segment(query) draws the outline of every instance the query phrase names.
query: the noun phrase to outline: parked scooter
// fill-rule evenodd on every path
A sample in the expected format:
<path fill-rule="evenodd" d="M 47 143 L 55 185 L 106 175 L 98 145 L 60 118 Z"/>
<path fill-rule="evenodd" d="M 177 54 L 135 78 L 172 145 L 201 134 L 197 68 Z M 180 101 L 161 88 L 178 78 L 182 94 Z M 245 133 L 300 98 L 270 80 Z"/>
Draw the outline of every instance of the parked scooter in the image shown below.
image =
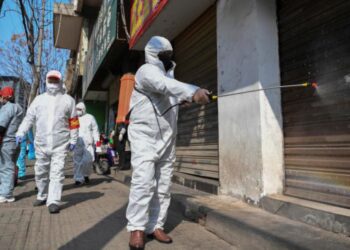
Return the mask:
<path fill-rule="evenodd" d="M 101 134 L 100 142 L 97 145 L 95 156 L 94 169 L 97 174 L 101 175 L 105 175 L 110 174 L 110 168 L 114 166 L 118 163 L 118 157 L 117 157 L 112 145 L 108 139 L 104 134 Z"/>

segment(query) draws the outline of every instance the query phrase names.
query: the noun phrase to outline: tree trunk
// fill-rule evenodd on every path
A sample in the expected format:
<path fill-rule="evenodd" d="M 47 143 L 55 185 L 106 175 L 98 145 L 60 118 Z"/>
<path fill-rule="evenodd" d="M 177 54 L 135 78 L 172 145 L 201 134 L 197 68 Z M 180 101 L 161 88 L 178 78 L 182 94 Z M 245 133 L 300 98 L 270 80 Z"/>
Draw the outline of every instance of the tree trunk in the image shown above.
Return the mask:
<path fill-rule="evenodd" d="M 40 86 L 41 78 L 42 58 L 42 44 L 44 37 L 44 26 L 45 10 L 46 0 L 42 0 L 42 5 L 41 20 L 39 29 L 38 46 L 37 65 L 33 64 L 32 67 L 34 77 L 34 81 L 31 87 L 31 89 L 29 99 L 29 104 L 33 101 L 37 94 L 39 86 Z"/>
<path fill-rule="evenodd" d="M 0 0 L 0 15 L 1 13 L 2 7 L 4 0 Z"/>
<path fill-rule="evenodd" d="M 31 64 L 32 69 L 34 78 L 34 81 L 31 87 L 30 95 L 29 96 L 28 105 L 30 105 L 32 101 L 33 101 L 37 94 L 38 87 L 40 82 L 40 74 L 38 74 L 35 64 Z"/>

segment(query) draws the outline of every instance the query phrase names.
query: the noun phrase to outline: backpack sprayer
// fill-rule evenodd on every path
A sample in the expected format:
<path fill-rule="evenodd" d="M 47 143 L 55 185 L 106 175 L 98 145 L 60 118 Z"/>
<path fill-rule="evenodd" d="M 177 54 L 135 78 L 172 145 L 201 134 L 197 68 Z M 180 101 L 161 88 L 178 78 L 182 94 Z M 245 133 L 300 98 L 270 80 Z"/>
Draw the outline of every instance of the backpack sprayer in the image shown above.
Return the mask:
<path fill-rule="evenodd" d="M 244 91 L 241 92 L 229 93 L 221 95 L 214 95 L 211 93 L 208 95 L 210 100 L 213 101 L 217 101 L 218 97 L 224 97 L 228 96 L 244 94 L 253 92 L 270 90 L 275 89 L 295 88 L 302 87 L 312 87 L 313 89 L 317 89 L 318 87 L 317 83 L 315 82 L 311 83 L 309 82 L 305 82 L 305 83 L 289 85 L 283 85 L 270 87 L 257 89 Z"/>

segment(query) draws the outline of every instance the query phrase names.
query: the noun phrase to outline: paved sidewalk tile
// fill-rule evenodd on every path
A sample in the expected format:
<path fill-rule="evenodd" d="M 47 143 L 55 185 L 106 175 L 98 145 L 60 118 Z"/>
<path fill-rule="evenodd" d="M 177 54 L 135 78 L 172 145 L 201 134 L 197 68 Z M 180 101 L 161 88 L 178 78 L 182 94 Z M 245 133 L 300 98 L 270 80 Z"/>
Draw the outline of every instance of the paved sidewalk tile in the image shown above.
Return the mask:
<path fill-rule="evenodd" d="M 49 250 L 53 249 L 68 250 L 128 249 L 129 233 L 125 230 L 126 222 L 125 215 L 129 191 L 128 187 L 116 181 L 112 174 L 108 176 L 92 175 L 90 185 L 76 187 L 72 178 L 72 167 L 67 163 L 66 177 L 62 199 L 61 213 L 50 215 L 46 206 L 38 207 L 33 207 L 32 203 L 36 197 L 33 169 L 28 167 L 28 179 L 19 183 L 15 190 L 16 202 L 9 204 L 0 204 L 0 250 L 10 249 L 41 250 Z M 174 239 L 174 243 L 169 245 L 161 244 L 153 240 L 147 242 L 146 249 L 156 250 L 161 249 L 179 249 L 183 250 L 190 249 L 237 249 L 207 231 L 199 225 L 186 220 L 176 208 L 172 207 L 169 213 L 169 217 L 166 228 Z"/>

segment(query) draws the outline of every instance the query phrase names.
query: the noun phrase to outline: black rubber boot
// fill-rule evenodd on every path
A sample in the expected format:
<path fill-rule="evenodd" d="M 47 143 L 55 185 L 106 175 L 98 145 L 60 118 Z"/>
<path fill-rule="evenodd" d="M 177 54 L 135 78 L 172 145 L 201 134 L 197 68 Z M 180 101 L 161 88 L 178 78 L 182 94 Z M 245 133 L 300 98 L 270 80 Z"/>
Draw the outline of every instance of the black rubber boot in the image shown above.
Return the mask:
<path fill-rule="evenodd" d="M 88 176 L 85 176 L 84 179 L 85 184 L 89 184 L 90 182 L 90 180 Z"/>
<path fill-rule="evenodd" d="M 48 206 L 48 209 L 51 214 L 59 213 L 60 212 L 60 208 L 59 207 L 57 204 L 52 204 Z"/>

